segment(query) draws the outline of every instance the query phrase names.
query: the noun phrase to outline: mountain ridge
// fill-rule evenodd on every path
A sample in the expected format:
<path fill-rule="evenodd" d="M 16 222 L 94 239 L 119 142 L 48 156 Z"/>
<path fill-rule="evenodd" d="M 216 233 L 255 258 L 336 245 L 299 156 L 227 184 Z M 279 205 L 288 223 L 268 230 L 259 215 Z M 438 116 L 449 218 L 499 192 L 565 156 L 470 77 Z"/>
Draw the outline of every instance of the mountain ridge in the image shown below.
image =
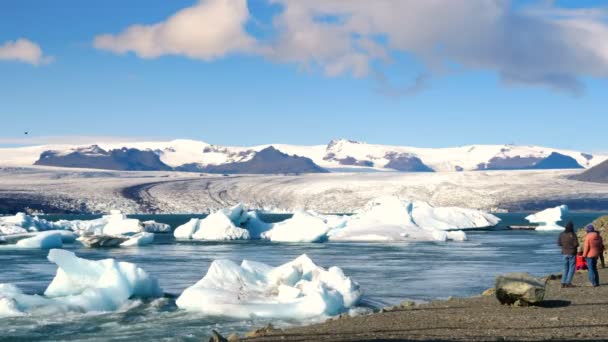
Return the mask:
<path fill-rule="evenodd" d="M 46 145 L 12 148 L 0 148 L 0 166 L 21 166 L 34 165 L 42 155 L 51 151 L 59 156 L 66 155 L 79 149 L 90 149 L 95 146 L 106 151 L 128 149 L 155 153 L 162 163 L 175 170 L 182 170 L 192 167 L 192 171 L 216 170 L 237 167 L 237 171 L 245 169 L 244 165 L 240 164 L 249 162 L 261 151 L 270 147 L 292 158 L 295 164 L 297 157 L 309 158 L 316 168 L 309 164 L 300 172 L 312 172 L 317 168 L 337 172 L 361 171 L 442 172 L 501 170 L 552 169 L 590 168 L 608 159 L 606 155 L 597 155 L 576 151 L 536 146 L 508 145 L 470 145 L 442 148 L 427 148 L 371 144 L 345 139 L 334 139 L 326 145 L 301 145 L 271 144 L 246 147 L 214 145 L 202 141 L 178 139 L 164 142 L 153 142 L 99 143 L 95 145 Z M 282 173 L 281 168 L 272 168 L 272 161 L 268 160 L 266 165 L 255 166 L 263 173 Z M 298 169 L 287 168 L 288 172 L 299 173 Z"/>

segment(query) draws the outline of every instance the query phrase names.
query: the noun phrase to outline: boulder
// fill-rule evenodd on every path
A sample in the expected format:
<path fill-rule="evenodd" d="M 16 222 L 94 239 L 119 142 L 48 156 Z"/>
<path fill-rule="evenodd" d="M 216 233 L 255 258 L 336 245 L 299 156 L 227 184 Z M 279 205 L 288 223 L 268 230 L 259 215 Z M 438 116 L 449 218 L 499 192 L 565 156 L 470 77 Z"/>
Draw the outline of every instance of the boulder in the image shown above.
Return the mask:
<path fill-rule="evenodd" d="M 496 296 L 500 303 L 504 305 L 508 305 L 525 306 L 537 304 L 543 301 L 545 293 L 546 280 L 541 280 L 534 277 L 527 273 L 511 273 L 506 275 L 498 276 L 496 279 L 495 290 L 496 288 Z"/>
<path fill-rule="evenodd" d="M 95 235 L 93 236 L 83 236 L 77 239 L 81 242 L 86 246 L 90 248 L 106 248 L 119 247 L 121 243 L 125 242 L 130 238 L 124 237 L 108 235 Z"/>
<path fill-rule="evenodd" d="M 227 339 L 221 335 L 218 331 L 214 330 L 212 332 L 212 336 L 210 337 L 209 342 L 228 342 L 228 339 Z"/>
<path fill-rule="evenodd" d="M 496 294 L 496 289 L 494 288 L 489 288 L 482 292 L 481 296 L 495 296 Z"/>

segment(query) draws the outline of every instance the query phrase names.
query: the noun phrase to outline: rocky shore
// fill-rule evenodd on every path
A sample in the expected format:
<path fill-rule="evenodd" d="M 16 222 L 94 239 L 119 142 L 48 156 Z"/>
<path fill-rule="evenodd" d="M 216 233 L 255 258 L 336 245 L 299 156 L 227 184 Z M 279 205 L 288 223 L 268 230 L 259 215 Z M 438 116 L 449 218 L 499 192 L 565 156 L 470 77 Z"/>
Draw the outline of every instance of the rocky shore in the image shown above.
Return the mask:
<path fill-rule="evenodd" d="M 608 269 L 601 269 L 600 276 L 603 285 L 594 289 L 588 284 L 586 272 L 578 272 L 574 279 L 575 288 L 562 289 L 560 281 L 557 277 L 547 280 L 544 300 L 539 305 L 523 307 L 500 305 L 492 290 L 475 297 L 433 302 L 421 305 L 415 305 L 408 303 L 369 315 L 331 319 L 324 323 L 282 330 L 269 327 L 250 333 L 240 339 L 246 341 L 443 341 L 495 341 L 586 340 L 591 341 L 608 340 Z M 235 335 L 230 340 L 237 340 Z"/>

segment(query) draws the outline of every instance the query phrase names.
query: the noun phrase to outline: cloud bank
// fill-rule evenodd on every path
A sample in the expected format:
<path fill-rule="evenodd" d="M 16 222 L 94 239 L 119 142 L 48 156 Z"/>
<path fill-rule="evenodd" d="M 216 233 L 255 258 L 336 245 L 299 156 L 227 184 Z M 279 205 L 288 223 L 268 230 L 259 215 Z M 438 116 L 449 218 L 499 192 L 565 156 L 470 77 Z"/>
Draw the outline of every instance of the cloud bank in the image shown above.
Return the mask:
<path fill-rule="evenodd" d="M 95 47 L 121 54 L 132 52 L 143 58 L 154 58 L 166 55 L 180 55 L 208 61 L 234 53 L 257 55 L 281 63 L 294 63 L 306 70 L 319 70 L 329 76 L 349 74 L 355 77 L 373 76 L 382 80 L 382 70 L 393 61 L 395 53 L 405 53 L 415 57 L 424 67 L 417 79 L 409 82 L 414 84 L 414 93 L 420 84 L 435 76 L 461 69 L 495 72 L 505 84 L 519 84 L 545 87 L 576 93 L 583 92 L 582 77 L 603 78 L 608 77 L 608 16 L 604 9 L 564 9 L 546 1 L 524 7 L 517 7 L 507 0 L 308 0 L 267 0 L 270 5 L 281 7 L 270 23 L 274 32 L 271 38 L 257 38 L 247 31 L 247 25 L 256 21 L 248 9 L 246 0 L 200 0 L 196 5 L 182 10 L 163 21 L 152 25 L 133 25 L 116 35 L 106 34 L 95 37 Z"/>
<path fill-rule="evenodd" d="M 96 37 L 94 41 L 94 47 L 120 54 L 132 52 L 143 58 L 154 58 L 165 55 L 181 55 L 196 59 L 209 60 L 218 58 L 232 52 L 246 52 L 255 49 L 255 39 L 245 31 L 244 26 L 249 19 L 249 15 L 246 0 L 212 0 L 208 1 L 201 1 L 192 7 L 181 10 L 162 22 L 152 25 L 134 25 L 117 35 L 104 34 Z"/>
<path fill-rule="evenodd" d="M 14 61 L 31 64 L 36 66 L 51 63 L 54 57 L 46 56 L 44 55 L 42 50 L 39 45 L 27 39 L 21 38 L 14 41 L 8 41 L 1 45 L 0 46 L 0 61 Z"/>

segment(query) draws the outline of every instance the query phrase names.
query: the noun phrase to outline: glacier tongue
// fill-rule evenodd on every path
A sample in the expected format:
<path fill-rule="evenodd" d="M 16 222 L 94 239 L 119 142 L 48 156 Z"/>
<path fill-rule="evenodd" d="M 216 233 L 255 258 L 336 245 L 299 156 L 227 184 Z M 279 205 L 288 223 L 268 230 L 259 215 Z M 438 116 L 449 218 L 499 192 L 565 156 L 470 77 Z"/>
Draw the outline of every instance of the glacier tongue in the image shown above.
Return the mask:
<path fill-rule="evenodd" d="M 217 260 L 212 263 L 206 275 L 194 285 L 186 289 L 177 300 L 178 307 L 191 311 L 197 311 L 210 316 L 221 316 L 242 319 L 257 318 L 294 319 L 302 319 L 336 315 L 349 309 L 357 304 L 362 295 L 359 285 L 344 275 L 340 268 L 332 267 L 327 270 L 316 265 L 305 254 L 283 265 L 274 268 L 266 264 L 244 260 L 240 266 L 229 260 Z"/>
<path fill-rule="evenodd" d="M 11 316 L 27 314 L 53 314 L 71 312 L 94 312 L 115 311 L 128 302 L 130 298 L 150 298 L 162 296 L 163 292 L 156 279 L 150 276 L 142 269 L 131 263 L 123 262 L 118 262 L 113 259 L 95 261 L 79 258 L 72 252 L 58 249 L 52 249 L 48 256 L 49 261 L 56 263 L 58 267 L 56 275 L 46 290 L 43 296 L 25 294 L 13 284 L 0 284 L 0 316 Z"/>

